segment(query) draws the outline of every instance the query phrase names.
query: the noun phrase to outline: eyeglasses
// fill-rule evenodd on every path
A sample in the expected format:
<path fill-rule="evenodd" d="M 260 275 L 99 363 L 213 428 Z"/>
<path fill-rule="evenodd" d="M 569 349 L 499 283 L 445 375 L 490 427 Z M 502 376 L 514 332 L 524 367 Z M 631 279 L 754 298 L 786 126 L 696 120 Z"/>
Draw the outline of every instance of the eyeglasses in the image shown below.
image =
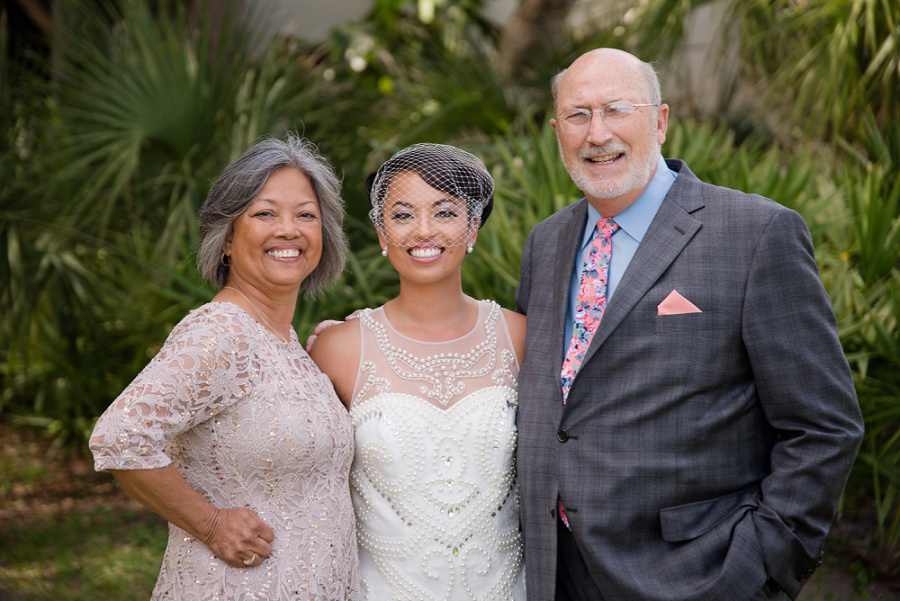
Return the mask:
<path fill-rule="evenodd" d="M 599 113 L 606 124 L 612 126 L 622 121 L 635 112 L 638 108 L 651 106 L 658 107 L 659 103 L 644 103 L 636 104 L 629 101 L 622 100 L 609 103 L 599 109 L 575 108 L 556 116 L 557 121 L 563 130 L 568 133 L 577 133 L 588 127 L 594 113 Z"/>

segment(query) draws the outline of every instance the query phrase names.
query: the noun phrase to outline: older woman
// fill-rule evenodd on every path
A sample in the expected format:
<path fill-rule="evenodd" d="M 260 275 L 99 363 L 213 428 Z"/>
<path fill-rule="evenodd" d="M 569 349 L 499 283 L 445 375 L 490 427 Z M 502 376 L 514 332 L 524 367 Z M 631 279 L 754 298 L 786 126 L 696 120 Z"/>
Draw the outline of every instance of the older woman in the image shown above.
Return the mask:
<path fill-rule="evenodd" d="M 173 330 L 159 353 L 98 420 L 90 443 L 97 470 L 110 470 L 127 492 L 170 522 L 169 541 L 152 599 L 301 599 L 330 600 L 358 598 L 358 563 L 353 511 L 347 483 L 354 445 L 349 417 L 329 382 L 299 344 L 291 323 L 300 289 L 309 297 L 341 274 L 347 246 L 341 228 L 343 213 L 340 185 L 329 165 L 303 140 L 290 136 L 286 141 L 266 140 L 252 147 L 227 167 L 214 183 L 200 214 L 201 246 L 198 262 L 202 274 L 221 288 L 213 301 L 189 313 Z"/>

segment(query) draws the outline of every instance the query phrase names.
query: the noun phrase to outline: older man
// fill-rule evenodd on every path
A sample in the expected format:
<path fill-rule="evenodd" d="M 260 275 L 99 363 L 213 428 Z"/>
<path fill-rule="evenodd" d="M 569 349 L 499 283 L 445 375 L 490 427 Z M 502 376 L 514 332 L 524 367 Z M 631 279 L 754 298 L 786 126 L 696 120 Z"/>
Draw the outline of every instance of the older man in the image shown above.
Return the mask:
<path fill-rule="evenodd" d="M 553 81 L 556 118 L 551 120 L 568 173 L 586 196 L 534 227 L 524 249 L 517 305 L 528 316 L 526 354 L 519 381 L 519 467 L 529 600 L 728 601 L 795 598 L 819 560 L 825 538 L 862 435 L 861 418 L 849 370 L 838 339 L 833 312 L 818 275 L 808 229 L 799 215 L 767 199 L 702 183 L 683 162 L 660 157 L 670 108 L 661 102 L 658 79 L 651 66 L 620 50 L 598 49 L 583 55 Z"/>

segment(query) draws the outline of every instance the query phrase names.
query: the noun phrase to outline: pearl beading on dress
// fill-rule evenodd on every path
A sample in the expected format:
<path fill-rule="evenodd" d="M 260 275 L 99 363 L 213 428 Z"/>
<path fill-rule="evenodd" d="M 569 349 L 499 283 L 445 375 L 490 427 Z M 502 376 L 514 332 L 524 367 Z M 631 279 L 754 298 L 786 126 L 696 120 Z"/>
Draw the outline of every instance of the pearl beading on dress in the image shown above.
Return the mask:
<path fill-rule="evenodd" d="M 515 478 L 516 358 L 506 335 L 501 344 L 496 321 L 503 316 L 497 304 L 484 305 L 476 330 L 450 345 L 467 347 L 440 353 L 430 352 L 445 343 L 420 343 L 401 339 L 378 312 L 366 311 L 361 318 L 361 329 L 373 348 L 363 351 L 362 371 L 349 415 L 356 434 L 356 454 L 351 472 L 351 489 L 356 510 L 361 559 L 361 586 L 365 599 L 515 599 L 522 575 L 522 543 L 518 525 L 518 490 Z"/>
<path fill-rule="evenodd" d="M 360 318 L 365 327 L 371 330 L 374 335 L 380 351 L 387 360 L 394 374 L 402 379 L 426 382 L 418 389 L 420 393 L 427 398 L 436 400 L 443 405 L 447 405 L 453 397 L 462 395 L 466 389 L 464 380 L 483 376 L 494 370 L 497 360 L 497 354 L 493 351 L 497 348 L 498 336 L 496 328 L 497 321 L 502 315 L 499 310 L 491 311 L 484 324 L 485 338 L 467 353 L 438 353 L 424 357 L 419 357 L 391 343 L 386 326 L 370 318 L 371 309 L 366 309 Z M 380 385 L 386 388 L 390 387 L 389 380 L 384 378 L 376 379 L 370 372 L 371 385 Z M 499 378 L 506 376 L 512 378 L 511 372 L 508 368 L 495 375 Z M 355 397 L 354 402 L 368 391 L 364 386 Z M 371 364 L 367 362 L 361 367 L 366 370 L 370 370 Z M 504 360 L 509 361 L 508 355 L 501 354 Z M 479 366 L 480 361 L 485 363 Z"/>

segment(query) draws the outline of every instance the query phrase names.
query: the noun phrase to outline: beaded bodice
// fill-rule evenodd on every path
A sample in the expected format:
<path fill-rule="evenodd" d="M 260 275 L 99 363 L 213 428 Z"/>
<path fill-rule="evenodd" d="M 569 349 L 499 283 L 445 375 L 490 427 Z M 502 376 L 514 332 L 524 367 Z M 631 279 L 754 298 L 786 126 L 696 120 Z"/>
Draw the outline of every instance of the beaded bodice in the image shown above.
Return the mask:
<path fill-rule="evenodd" d="M 360 571 L 363 594 L 369 599 L 524 599 L 522 554 L 515 475 L 517 362 L 500 307 L 494 303 L 481 301 L 476 326 L 461 339 L 429 344 L 404 337 L 392 327 L 382 308 L 364 311 L 360 319 L 362 346 L 359 375 L 350 410 L 357 450 L 351 472 L 351 491 L 356 512 L 360 551 Z"/>

